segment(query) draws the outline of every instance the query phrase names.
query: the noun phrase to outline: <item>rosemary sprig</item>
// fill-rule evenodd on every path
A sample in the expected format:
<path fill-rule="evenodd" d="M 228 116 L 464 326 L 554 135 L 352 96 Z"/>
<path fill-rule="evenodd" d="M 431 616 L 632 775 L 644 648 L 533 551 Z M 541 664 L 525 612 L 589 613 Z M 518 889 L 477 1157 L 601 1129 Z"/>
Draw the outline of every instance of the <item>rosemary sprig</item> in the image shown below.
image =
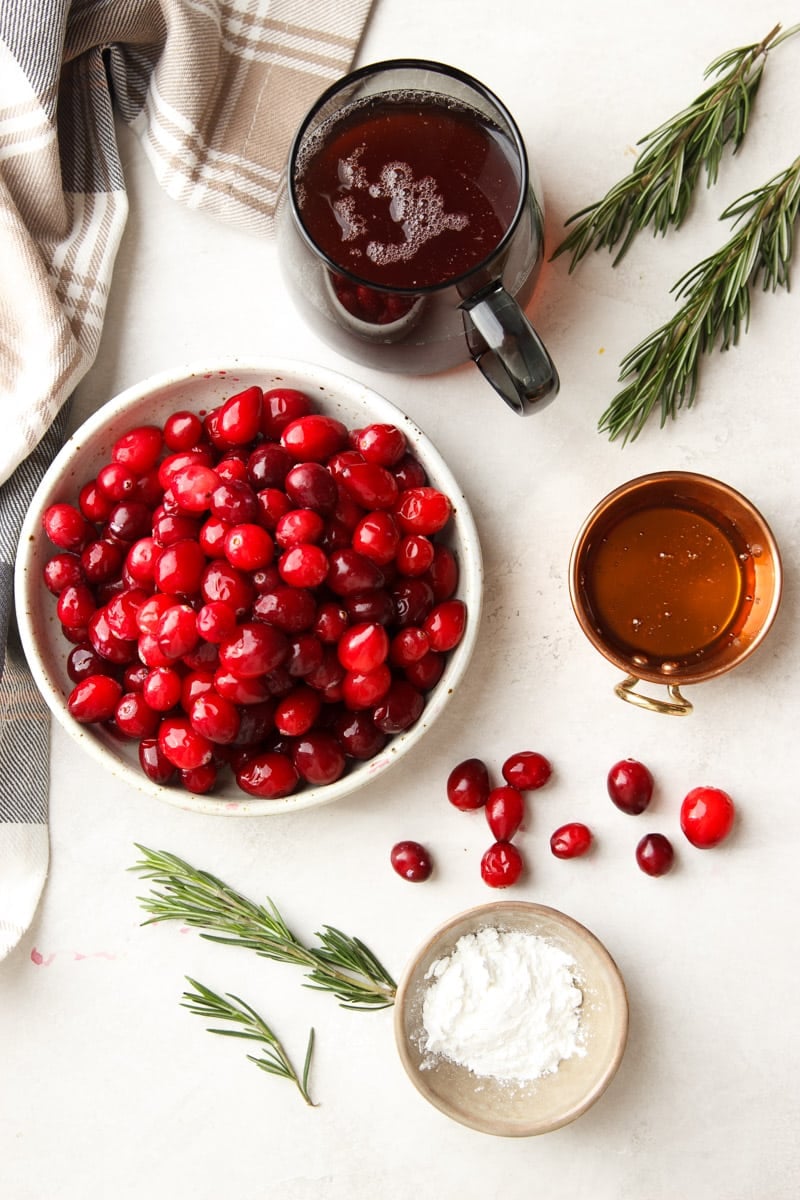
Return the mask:
<path fill-rule="evenodd" d="M 761 277 L 763 291 L 789 288 L 794 235 L 800 201 L 800 156 L 788 168 L 726 207 L 720 219 L 734 218 L 735 234 L 717 251 L 689 270 L 671 289 L 685 302 L 673 317 L 632 350 L 621 363 L 619 380 L 632 379 L 614 398 L 599 421 L 599 430 L 608 432 L 612 440 L 624 434 L 623 441 L 635 439 L 653 409 L 660 404 L 662 426 L 682 407 L 692 405 L 697 391 L 701 355 L 712 351 L 718 342 L 722 351 L 737 343 L 741 332 L 749 327 L 751 289 Z"/>
<path fill-rule="evenodd" d="M 319 947 L 306 947 L 292 932 L 271 899 L 264 906 L 256 904 L 210 873 L 198 869 L 173 854 L 155 851 L 136 844 L 143 857 L 132 869 L 164 889 L 138 899 L 151 918 L 143 924 L 174 920 L 202 930 L 201 936 L 211 941 L 250 948 L 263 957 L 305 968 L 309 987 L 333 993 L 343 1007 L 359 1010 L 386 1008 L 393 1004 L 396 991 L 395 982 L 373 953 L 359 940 L 326 925 L 315 935 L 321 943 Z"/>
<path fill-rule="evenodd" d="M 629 175 L 611 188 L 603 199 L 577 212 L 567 220 L 566 227 L 578 222 L 551 256 L 571 252 L 570 273 L 590 249 L 613 248 L 623 240 L 612 265 L 618 265 L 637 233 L 652 225 L 654 235 L 681 226 L 703 169 L 706 173 L 709 188 L 716 180 L 724 146 L 732 141 L 734 154 L 744 139 L 768 53 L 800 30 L 800 23 L 782 32 L 779 24 L 760 42 L 729 51 L 715 59 L 703 73 L 706 79 L 715 74 L 718 78 L 687 107 L 636 143 L 644 148 Z"/>
<path fill-rule="evenodd" d="M 248 1059 L 266 1072 L 294 1082 L 306 1103 L 310 1106 L 314 1105 L 308 1090 L 308 1079 L 314 1042 L 314 1029 L 310 1029 L 302 1073 L 298 1075 L 281 1042 L 259 1014 L 242 999 L 230 993 L 223 997 L 187 975 L 187 981 L 196 991 L 183 993 L 182 1006 L 208 1020 L 227 1021 L 239 1027 L 232 1029 L 209 1027 L 207 1032 L 259 1042 L 262 1046 L 261 1057 L 247 1055 Z"/>

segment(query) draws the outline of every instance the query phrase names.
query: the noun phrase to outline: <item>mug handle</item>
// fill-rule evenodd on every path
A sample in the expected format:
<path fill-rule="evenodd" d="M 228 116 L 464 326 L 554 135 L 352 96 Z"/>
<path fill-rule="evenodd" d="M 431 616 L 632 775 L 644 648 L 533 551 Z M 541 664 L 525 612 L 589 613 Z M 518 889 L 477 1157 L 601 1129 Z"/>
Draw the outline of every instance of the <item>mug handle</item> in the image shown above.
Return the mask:
<path fill-rule="evenodd" d="M 680 692 L 678 685 L 669 683 L 666 688 L 671 701 L 662 700 L 634 691 L 635 685 L 641 681 L 636 676 L 628 675 L 614 689 L 617 696 L 622 699 L 646 710 L 668 715 L 689 715 L 693 710 L 693 706 Z"/>
<path fill-rule="evenodd" d="M 559 377 L 554 364 L 540 338 L 517 303 L 501 284 L 497 283 L 490 288 L 462 302 L 467 340 L 471 355 L 485 377 L 506 403 L 519 415 L 525 415 L 544 406 L 557 396 L 560 385 Z"/>

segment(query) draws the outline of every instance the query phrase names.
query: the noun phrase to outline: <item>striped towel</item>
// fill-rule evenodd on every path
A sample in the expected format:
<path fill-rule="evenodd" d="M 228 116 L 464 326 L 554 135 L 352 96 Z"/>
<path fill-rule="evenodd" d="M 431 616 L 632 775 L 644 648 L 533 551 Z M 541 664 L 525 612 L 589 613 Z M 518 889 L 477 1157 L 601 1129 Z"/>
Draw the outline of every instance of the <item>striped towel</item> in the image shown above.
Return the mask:
<path fill-rule="evenodd" d="M 24 0 L 0 0 L 0 404 L 4 435 L 0 442 L 0 662 L 4 664 L 0 691 L 0 958 L 14 945 L 32 917 L 47 869 L 47 775 L 40 765 L 21 773 L 19 728 L 46 729 L 46 721 L 15 646 L 9 589 L 20 521 L 33 487 L 55 451 L 66 400 L 96 358 L 115 257 L 128 212 L 125 185 L 115 138 L 115 118 L 135 131 L 162 187 L 177 201 L 258 234 L 270 235 L 280 173 L 294 127 L 322 90 L 349 70 L 373 0 Z"/>

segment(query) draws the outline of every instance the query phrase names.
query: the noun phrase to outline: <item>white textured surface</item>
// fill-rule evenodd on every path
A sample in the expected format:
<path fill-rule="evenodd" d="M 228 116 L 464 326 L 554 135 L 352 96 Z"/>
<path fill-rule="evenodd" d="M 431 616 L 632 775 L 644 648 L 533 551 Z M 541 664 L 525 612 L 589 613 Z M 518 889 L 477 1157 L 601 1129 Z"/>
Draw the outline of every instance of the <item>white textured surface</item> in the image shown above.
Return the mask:
<path fill-rule="evenodd" d="M 545 413 L 522 423 L 495 401 L 475 371 L 465 368 L 435 379 L 402 380 L 355 369 L 307 334 L 284 299 L 273 248 L 189 214 L 160 192 L 135 140 L 121 137 L 131 205 L 98 363 L 80 389 L 78 415 L 150 373 L 208 354 L 277 354 L 308 359 L 358 375 L 410 414 L 436 443 L 468 494 L 483 542 L 488 582 L 482 636 L 463 687 L 424 745 L 367 793 L 319 810 L 251 823 L 192 815 L 152 802 L 107 777 L 54 731 L 50 877 L 37 920 L 15 953 L 0 965 L 0 1190 L 5 1200 L 206 1200 L 232 1196 L 253 1200 L 540 1197 L 544 1200 L 791 1200 L 800 1166 L 794 1011 L 800 976 L 796 951 L 800 889 L 797 787 L 798 571 L 798 293 L 755 296 L 751 330 L 735 350 L 707 361 L 697 408 L 621 451 L 595 434 L 595 420 L 613 394 L 620 357 L 673 310 L 668 290 L 685 270 L 726 238 L 717 218 L 724 205 L 786 165 L 798 153 L 800 38 L 783 46 L 767 68 L 748 140 L 736 159 L 725 158 L 717 188 L 701 192 L 686 228 L 663 239 L 642 238 L 616 271 L 603 252 L 568 276 L 564 259 L 546 269 L 531 313 L 562 374 L 562 395 Z M 481 755 L 494 766 L 520 747 L 540 749 L 555 763 L 554 779 L 534 800 L 520 841 L 532 869 L 514 895 L 562 908 L 606 943 L 625 975 L 631 1002 L 630 1042 L 618 1075 L 601 1101 L 573 1125 L 534 1141 L 493 1140 L 447 1121 L 412 1089 L 395 1055 L 390 1013 L 348 1014 L 330 998 L 301 989 L 298 973 L 169 927 L 140 928 L 134 842 L 175 851 L 257 897 L 272 896 L 302 936 L 326 922 L 361 936 L 396 974 L 430 930 L 460 909 L 491 899 L 477 873 L 488 832 L 482 817 L 458 813 L 443 799 L 446 774 L 462 757 Z M 359 61 L 402 55 L 437 57 L 479 75 L 516 113 L 544 184 L 551 246 L 568 215 L 601 195 L 633 163 L 633 142 L 699 93 L 703 68 L 721 51 L 759 38 L 790 11 L 759 10 L 746 0 L 540 5 L 514 0 L 490 8 L 476 0 L 378 0 Z M 586 643 L 570 611 L 566 573 L 571 542 L 586 512 L 612 487 L 640 473 L 671 468 L 706 471 L 737 487 L 765 513 L 784 553 L 786 595 L 773 631 L 757 655 L 736 671 L 692 690 L 696 713 L 685 719 L 659 718 L 614 698 L 615 671 Z M 295 1055 L 301 1055 L 309 1023 L 318 1031 L 312 1089 L 321 1106 L 307 1110 L 288 1085 L 252 1068 L 238 1043 L 212 1037 L 178 1004 L 185 974 L 243 996 L 268 1016 Z M 727 846 L 698 853 L 680 839 L 677 813 L 682 794 L 700 782 L 725 787 L 737 801 L 741 818 Z M 650 814 L 627 819 L 605 798 L 606 769 L 627 754 L 648 762 L 658 782 Z M 412 887 L 392 875 L 387 855 L 394 840 L 424 839 L 438 862 L 432 881 Z M 664 880 L 645 878 L 632 861 L 636 840 L 650 829 L 674 835 L 680 863 Z M 586 861 L 558 862 L 546 847 L 552 829 L 573 817 L 593 826 L 598 846 Z"/>

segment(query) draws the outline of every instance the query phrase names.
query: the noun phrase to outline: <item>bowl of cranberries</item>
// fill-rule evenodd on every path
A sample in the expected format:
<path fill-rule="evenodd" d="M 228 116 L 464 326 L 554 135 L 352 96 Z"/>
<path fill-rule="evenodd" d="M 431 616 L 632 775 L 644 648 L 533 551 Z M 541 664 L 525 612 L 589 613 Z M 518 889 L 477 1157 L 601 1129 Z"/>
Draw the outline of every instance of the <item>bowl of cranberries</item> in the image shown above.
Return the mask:
<path fill-rule="evenodd" d="M 351 793 L 381 774 L 415 746 L 452 696 L 469 662 L 479 624 L 482 589 L 481 552 L 467 501 L 441 455 L 411 419 L 369 388 L 328 369 L 285 360 L 233 361 L 154 376 L 105 404 L 69 439 L 40 484 L 22 531 L 16 569 L 16 602 L 21 638 L 34 678 L 55 717 L 85 750 L 138 789 L 184 808 L 214 814 L 263 815 L 315 806 Z"/>

